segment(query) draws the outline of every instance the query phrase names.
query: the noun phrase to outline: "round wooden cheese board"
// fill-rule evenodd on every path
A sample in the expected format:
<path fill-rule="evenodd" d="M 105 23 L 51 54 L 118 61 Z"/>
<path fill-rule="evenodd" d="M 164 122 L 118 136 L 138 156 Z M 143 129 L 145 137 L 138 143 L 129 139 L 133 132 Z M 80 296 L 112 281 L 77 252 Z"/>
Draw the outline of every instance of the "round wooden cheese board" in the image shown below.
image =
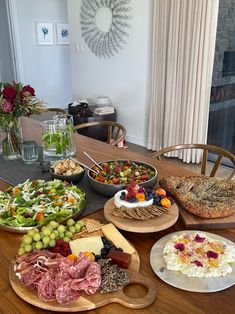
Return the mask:
<path fill-rule="evenodd" d="M 114 302 L 121 304 L 126 307 L 136 309 L 144 308 L 153 303 L 157 296 L 157 290 L 155 282 L 151 279 L 139 273 L 140 261 L 137 251 L 135 251 L 132 255 L 131 263 L 129 267 L 126 271 L 129 277 L 130 281 L 128 285 L 113 293 L 103 294 L 97 293 L 89 296 L 84 293 L 74 302 L 70 304 L 60 304 L 55 301 L 47 302 L 43 301 L 38 297 L 37 290 L 30 289 L 23 285 L 17 276 L 14 270 L 15 265 L 15 261 L 12 260 L 9 271 L 9 277 L 12 288 L 19 297 L 30 304 L 43 309 L 52 311 L 63 312 L 77 312 L 91 310 Z M 144 296 L 138 297 L 130 297 L 125 292 L 128 288 L 132 289 L 131 284 L 139 286 L 140 291 L 147 292 Z"/>
<path fill-rule="evenodd" d="M 111 222 L 118 228 L 127 231 L 139 233 L 147 233 L 160 231 L 168 228 L 175 224 L 178 218 L 179 214 L 179 210 L 177 204 L 172 205 L 171 207 L 167 209 L 167 213 L 163 214 L 162 216 L 145 220 L 130 219 L 121 217 L 117 217 L 111 214 L 115 207 L 114 198 L 110 198 L 106 203 L 104 207 L 104 215 L 107 221 Z"/>

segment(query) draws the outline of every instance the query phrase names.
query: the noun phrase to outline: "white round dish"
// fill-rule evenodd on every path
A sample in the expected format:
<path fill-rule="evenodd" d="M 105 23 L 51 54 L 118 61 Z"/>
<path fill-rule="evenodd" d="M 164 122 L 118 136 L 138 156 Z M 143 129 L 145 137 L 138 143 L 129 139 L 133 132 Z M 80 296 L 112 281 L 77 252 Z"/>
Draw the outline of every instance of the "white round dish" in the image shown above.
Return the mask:
<path fill-rule="evenodd" d="M 186 232 L 190 234 L 197 232 L 201 233 L 201 231 L 193 230 L 188 230 L 186 231 L 181 231 L 169 234 L 158 240 L 154 245 L 151 250 L 150 257 L 150 263 L 153 270 L 159 278 L 170 285 L 183 290 L 194 292 L 200 292 L 207 293 L 219 291 L 229 288 L 235 284 L 235 263 L 233 263 L 232 272 L 224 277 L 214 277 L 204 278 L 189 277 L 180 272 L 166 269 L 166 263 L 163 256 L 163 250 L 166 243 L 170 240 L 173 235 L 179 235 Z M 206 235 L 217 240 L 221 240 L 226 242 L 230 245 L 235 245 L 232 241 L 217 235 L 202 231 Z"/>
<path fill-rule="evenodd" d="M 141 207 L 148 206 L 153 204 L 153 199 L 149 200 L 150 201 L 145 201 L 133 203 L 128 202 L 124 200 L 121 200 L 120 197 L 122 193 L 123 192 L 127 193 L 127 190 L 122 190 L 118 192 L 114 195 L 114 203 L 117 208 L 121 208 L 119 207 L 124 206 L 130 208 Z"/>

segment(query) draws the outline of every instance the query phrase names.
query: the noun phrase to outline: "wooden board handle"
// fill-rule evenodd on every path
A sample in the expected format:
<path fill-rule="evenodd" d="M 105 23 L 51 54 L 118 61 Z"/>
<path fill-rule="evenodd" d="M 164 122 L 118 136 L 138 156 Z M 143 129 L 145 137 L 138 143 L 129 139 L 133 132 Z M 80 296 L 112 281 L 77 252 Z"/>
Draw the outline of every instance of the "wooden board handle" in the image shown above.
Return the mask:
<path fill-rule="evenodd" d="M 144 276 L 143 275 L 139 273 L 134 273 L 133 271 L 132 276 L 128 276 L 133 279 L 131 279 L 129 284 L 137 284 L 143 286 L 148 289 L 147 290 L 147 294 L 138 298 L 132 297 L 127 296 L 124 292 L 125 288 L 120 290 L 118 294 L 114 297 L 116 298 L 111 298 L 112 302 L 116 302 L 125 306 L 129 308 L 133 308 L 138 309 L 143 308 L 153 303 L 155 300 L 157 296 L 157 290 L 155 282 L 149 278 Z"/>

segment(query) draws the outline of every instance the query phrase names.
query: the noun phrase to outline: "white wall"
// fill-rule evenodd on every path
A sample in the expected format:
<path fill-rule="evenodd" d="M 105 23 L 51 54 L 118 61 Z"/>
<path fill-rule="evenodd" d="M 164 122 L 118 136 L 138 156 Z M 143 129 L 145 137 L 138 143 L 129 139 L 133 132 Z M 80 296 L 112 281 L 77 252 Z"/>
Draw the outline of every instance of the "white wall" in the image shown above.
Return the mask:
<path fill-rule="evenodd" d="M 81 0 L 68 0 L 68 14 L 70 27 L 71 43 L 72 81 L 73 94 L 74 98 L 90 97 L 94 99 L 98 96 L 109 96 L 117 110 L 119 122 L 126 126 L 127 130 L 127 139 L 131 142 L 142 145 L 146 145 L 147 117 L 149 90 L 150 44 L 151 38 L 151 16 L 152 0 L 132 0 L 130 4 L 133 8 L 131 12 L 132 18 L 131 23 L 132 27 L 129 31 L 129 36 L 127 39 L 127 43 L 119 53 L 113 57 L 107 60 L 100 59 L 91 53 L 81 35 L 80 26 L 80 10 Z"/>
<path fill-rule="evenodd" d="M 7 15 L 6 4 L 4 0 L 0 0 L 0 81 L 6 82 L 10 82 L 14 79 L 13 72 L 12 63 L 11 52 L 10 43 L 9 30 L 7 20 Z"/>
<path fill-rule="evenodd" d="M 23 75 L 25 82 L 35 88 L 37 96 L 48 103 L 48 107 L 66 107 L 72 100 L 71 78 L 69 45 L 56 45 L 56 36 L 54 36 L 54 45 L 37 45 L 36 39 L 35 22 L 54 22 L 54 35 L 56 35 L 55 24 L 57 22 L 67 22 L 67 0 L 17 0 L 17 5 L 21 38 L 21 47 L 22 51 L 24 75 Z"/>

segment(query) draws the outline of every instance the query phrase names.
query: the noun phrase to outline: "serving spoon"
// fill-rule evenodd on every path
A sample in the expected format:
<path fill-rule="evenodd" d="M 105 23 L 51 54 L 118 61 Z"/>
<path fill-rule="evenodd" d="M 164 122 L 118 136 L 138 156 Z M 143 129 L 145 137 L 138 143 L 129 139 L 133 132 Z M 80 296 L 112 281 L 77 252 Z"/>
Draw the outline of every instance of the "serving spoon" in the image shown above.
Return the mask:
<path fill-rule="evenodd" d="M 83 152 L 96 166 L 101 170 L 103 171 L 102 167 L 88 154 L 85 152 Z"/>

